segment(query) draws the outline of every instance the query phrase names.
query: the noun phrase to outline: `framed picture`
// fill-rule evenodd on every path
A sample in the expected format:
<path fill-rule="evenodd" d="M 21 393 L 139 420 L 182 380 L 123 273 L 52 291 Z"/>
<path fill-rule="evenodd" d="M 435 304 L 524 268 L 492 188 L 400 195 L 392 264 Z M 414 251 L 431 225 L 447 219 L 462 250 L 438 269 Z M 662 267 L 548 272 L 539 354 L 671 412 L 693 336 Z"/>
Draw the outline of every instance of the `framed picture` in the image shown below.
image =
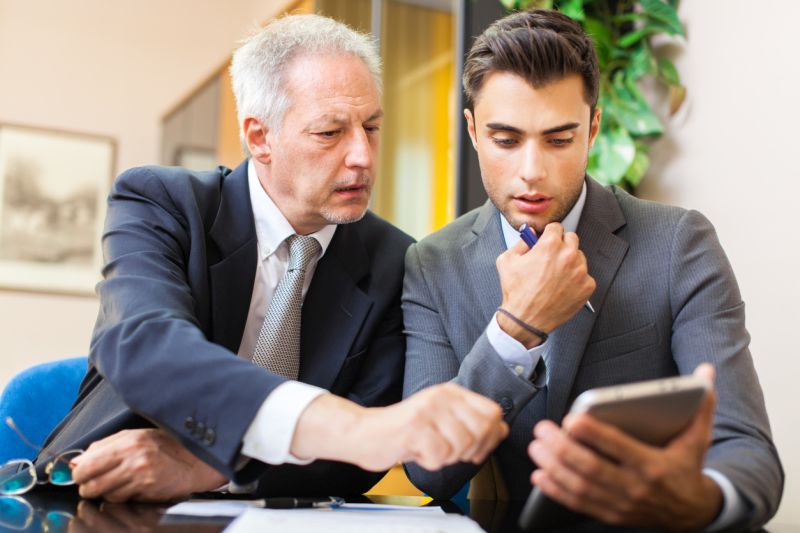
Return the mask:
<path fill-rule="evenodd" d="M 113 179 L 115 160 L 115 143 L 111 138 L 0 123 L 0 288 L 82 294 L 91 294 L 100 278 L 101 258 L 100 241 L 105 212 L 106 198 Z"/>

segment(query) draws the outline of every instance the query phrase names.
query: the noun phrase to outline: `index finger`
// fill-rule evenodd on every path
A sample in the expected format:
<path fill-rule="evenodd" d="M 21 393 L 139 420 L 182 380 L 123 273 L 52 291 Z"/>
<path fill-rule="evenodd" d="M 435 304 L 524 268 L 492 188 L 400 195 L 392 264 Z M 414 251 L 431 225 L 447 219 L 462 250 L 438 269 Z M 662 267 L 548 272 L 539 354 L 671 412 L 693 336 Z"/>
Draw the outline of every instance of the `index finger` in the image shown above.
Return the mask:
<path fill-rule="evenodd" d="M 105 446 L 88 450 L 79 456 L 79 461 L 76 462 L 72 469 L 72 475 L 73 481 L 77 484 L 82 484 L 92 479 L 96 478 L 117 467 L 122 462 L 122 455 L 114 453 L 114 449 L 108 446 Z"/>
<path fill-rule="evenodd" d="M 649 463 L 654 453 L 657 453 L 658 449 L 634 438 L 612 425 L 602 422 L 586 413 L 568 416 L 565 420 L 564 427 L 569 435 L 584 443 L 590 443 L 592 447 L 605 456 L 619 463 L 638 467 Z"/>
<path fill-rule="evenodd" d="M 562 225 L 558 222 L 551 222 L 545 226 L 544 230 L 538 240 L 555 240 L 562 241 L 564 237 L 564 229 Z"/>

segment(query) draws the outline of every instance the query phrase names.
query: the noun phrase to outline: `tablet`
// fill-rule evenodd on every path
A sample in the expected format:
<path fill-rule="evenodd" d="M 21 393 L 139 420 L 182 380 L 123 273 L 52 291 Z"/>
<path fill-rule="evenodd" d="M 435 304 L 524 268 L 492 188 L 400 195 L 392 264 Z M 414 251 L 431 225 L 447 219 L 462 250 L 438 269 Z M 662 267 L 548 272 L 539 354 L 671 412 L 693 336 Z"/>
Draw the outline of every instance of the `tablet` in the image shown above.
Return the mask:
<path fill-rule="evenodd" d="M 655 446 L 664 446 L 687 427 L 698 410 L 706 394 L 711 388 L 711 384 L 703 378 L 689 375 L 594 389 L 583 392 L 573 403 L 570 413 L 587 412 L 597 419 L 620 428 L 628 434 L 642 441 Z M 519 525 L 524 531 L 545 530 L 566 526 L 581 519 L 579 515 L 550 500 L 534 486 L 520 516 Z"/>

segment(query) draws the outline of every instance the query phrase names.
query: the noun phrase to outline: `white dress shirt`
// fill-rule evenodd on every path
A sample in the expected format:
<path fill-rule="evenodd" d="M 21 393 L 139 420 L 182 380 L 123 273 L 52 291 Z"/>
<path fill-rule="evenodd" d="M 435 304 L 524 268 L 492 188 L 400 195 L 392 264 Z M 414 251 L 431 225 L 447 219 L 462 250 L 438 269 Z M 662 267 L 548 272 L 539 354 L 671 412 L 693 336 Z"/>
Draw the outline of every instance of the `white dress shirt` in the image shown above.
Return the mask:
<path fill-rule="evenodd" d="M 547 342 L 528 350 L 519 342 L 501 329 L 497 321 L 497 312 L 487 327 L 487 339 L 507 365 L 511 371 L 524 378 L 530 378 L 541 356 L 545 358 L 545 368 L 547 368 Z M 723 494 L 723 507 L 717 519 L 704 530 L 710 532 L 722 530 L 744 515 L 746 511 L 742 500 L 732 483 L 725 475 L 714 469 L 706 468 L 702 471 L 716 482 Z M 561 223 L 565 232 L 576 232 L 586 199 L 586 185 L 584 181 L 582 190 L 575 205 Z M 501 215 L 501 222 L 505 243 L 507 248 L 514 246 L 521 238 L 518 231 Z"/>
<path fill-rule="evenodd" d="M 256 174 L 254 165 L 251 160 L 248 166 L 248 183 L 258 242 L 258 261 L 253 291 L 244 332 L 238 352 L 239 356 L 250 360 L 267 310 L 278 284 L 286 272 L 288 265 L 288 247 L 285 240 L 295 232 L 291 225 L 262 187 Z M 289 453 L 291 442 L 299 417 L 308 405 L 326 390 L 296 381 L 287 381 L 272 391 L 262 404 L 243 438 L 242 455 L 272 464 L 290 463 L 305 464 L 314 459 L 300 460 Z M 312 235 L 321 245 L 321 254 L 307 266 L 302 293 L 304 299 L 311 282 L 318 261 L 325 253 L 335 233 L 336 225 L 329 225 Z"/>

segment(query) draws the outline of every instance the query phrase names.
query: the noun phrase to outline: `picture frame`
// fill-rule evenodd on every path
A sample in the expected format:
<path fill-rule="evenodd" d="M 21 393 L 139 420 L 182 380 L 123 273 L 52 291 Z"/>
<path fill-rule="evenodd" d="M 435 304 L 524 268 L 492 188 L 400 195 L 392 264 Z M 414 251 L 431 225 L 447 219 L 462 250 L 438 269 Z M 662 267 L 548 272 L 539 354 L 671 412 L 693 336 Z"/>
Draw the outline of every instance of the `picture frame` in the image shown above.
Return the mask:
<path fill-rule="evenodd" d="M 5 123 L 0 123 L 0 288 L 18 290 L 90 295 L 100 278 L 102 255 L 100 242 L 105 215 L 106 200 L 115 171 L 116 142 L 110 137 Z"/>

